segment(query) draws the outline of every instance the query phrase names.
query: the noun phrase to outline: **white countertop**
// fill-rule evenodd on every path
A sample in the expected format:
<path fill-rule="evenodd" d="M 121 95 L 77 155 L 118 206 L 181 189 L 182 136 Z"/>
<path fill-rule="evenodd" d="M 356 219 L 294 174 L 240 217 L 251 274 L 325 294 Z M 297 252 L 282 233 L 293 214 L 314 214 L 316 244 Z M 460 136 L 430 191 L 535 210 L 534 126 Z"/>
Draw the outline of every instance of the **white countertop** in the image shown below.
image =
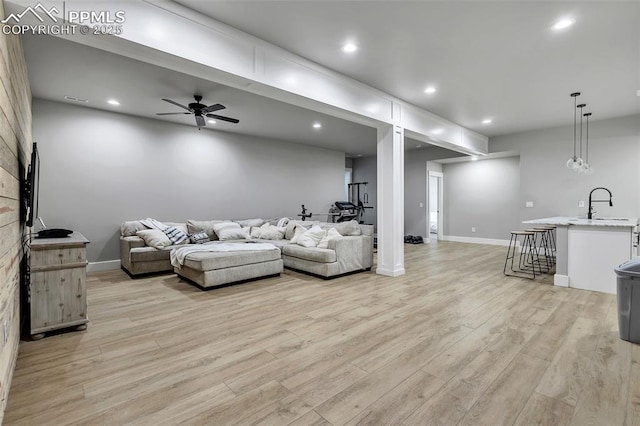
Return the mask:
<path fill-rule="evenodd" d="M 601 218 L 591 219 L 572 217 L 551 217 L 546 218 L 523 221 L 524 224 L 538 224 L 562 226 L 569 226 L 573 225 L 586 226 L 613 227 L 634 227 L 638 225 L 638 217 L 622 218 Z"/>

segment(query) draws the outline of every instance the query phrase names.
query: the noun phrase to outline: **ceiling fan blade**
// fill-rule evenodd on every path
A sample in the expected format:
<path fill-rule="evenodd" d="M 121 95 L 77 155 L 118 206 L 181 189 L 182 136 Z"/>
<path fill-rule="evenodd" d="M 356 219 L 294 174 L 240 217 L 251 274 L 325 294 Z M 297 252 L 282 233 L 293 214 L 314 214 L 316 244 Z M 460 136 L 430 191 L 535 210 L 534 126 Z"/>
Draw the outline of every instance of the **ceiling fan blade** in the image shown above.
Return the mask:
<path fill-rule="evenodd" d="M 164 101 L 172 104 L 182 108 L 188 111 L 192 112 L 192 110 L 188 107 L 178 103 L 172 100 L 163 98 L 162 100 Z"/>
<path fill-rule="evenodd" d="M 240 120 L 233 118 L 212 114 L 206 114 L 206 116 L 214 119 L 228 122 L 236 124 L 240 122 L 238 121 Z"/>
<path fill-rule="evenodd" d="M 209 113 L 227 108 L 223 105 L 219 104 L 213 104 L 215 105 L 211 105 L 202 109 L 201 112 L 207 114 L 205 113 Z"/>
<path fill-rule="evenodd" d="M 156 115 L 183 115 L 183 114 L 187 115 L 192 114 L 189 112 L 174 112 L 170 113 L 156 113 Z"/>
<path fill-rule="evenodd" d="M 198 127 L 205 127 L 206 125 L 206 123 L 204 119 L 205 118 L 200 115 L 196 115 L 198 116 L 195 116 L 196 122 Z"/>

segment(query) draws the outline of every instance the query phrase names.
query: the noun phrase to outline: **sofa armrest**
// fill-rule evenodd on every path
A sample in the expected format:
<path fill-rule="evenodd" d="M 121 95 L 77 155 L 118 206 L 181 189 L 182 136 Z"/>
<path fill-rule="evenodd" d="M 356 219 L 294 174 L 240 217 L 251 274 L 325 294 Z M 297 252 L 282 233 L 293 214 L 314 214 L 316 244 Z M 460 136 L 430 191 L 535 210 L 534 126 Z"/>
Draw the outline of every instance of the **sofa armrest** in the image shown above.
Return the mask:
<path fill-rule="evenodd" d="M 121 265 L 128 270 L 132 269 L 131 268 L 131 262 L 130 253 L 132 248 L 141 247 L 145 247 L 146 244 L 142 238 L 135 236 L 130 236 L 124 237 L 120 236 L 120 251 Z"/>
<path fill-rule="evenodd" d="M 327 248 L 335 250 L 337 259 L 342 273 L 371 268 L 373 263 L 373 240 L 371 236 L 363 235 L 358 236 L 345 236 L 330 240 Z"/>

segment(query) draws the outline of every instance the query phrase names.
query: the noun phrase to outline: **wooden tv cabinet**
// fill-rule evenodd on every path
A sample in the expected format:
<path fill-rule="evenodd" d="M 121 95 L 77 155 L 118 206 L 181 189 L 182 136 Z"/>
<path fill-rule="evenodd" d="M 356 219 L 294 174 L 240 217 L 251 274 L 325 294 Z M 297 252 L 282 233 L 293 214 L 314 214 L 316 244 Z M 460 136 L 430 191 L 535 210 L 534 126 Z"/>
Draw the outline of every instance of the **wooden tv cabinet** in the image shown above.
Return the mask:
<path fill-rule="evenodd" d="M 86 246 L 89 242 L 82 234 L 75 232 L 68 237 L 56 238 L 32 239 L 29 259 L 30 271 L 30 334 L 34 340 L 44 337 L 44 333 L 53 330 L 72 327 L 80 330 L 85 329 L 88 321 L 86 295 Z"/>

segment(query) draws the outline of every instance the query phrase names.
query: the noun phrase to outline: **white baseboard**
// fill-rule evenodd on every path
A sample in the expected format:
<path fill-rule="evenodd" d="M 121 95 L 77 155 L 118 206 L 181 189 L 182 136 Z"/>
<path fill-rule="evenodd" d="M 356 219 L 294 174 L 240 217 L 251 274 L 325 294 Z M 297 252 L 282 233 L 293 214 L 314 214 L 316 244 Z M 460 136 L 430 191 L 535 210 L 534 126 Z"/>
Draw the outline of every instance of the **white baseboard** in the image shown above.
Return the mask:
<path fill-rule="evenodd" d="M 404 268 L 393 270 L 385 269 L 381 268 L 377 268 L 376 270 L 376 274 L 392 277 L 395 277 L 400 276 L 405 274 L 406 272 Z"/>
<path fill-rule="evenodd" d="M 567 275 L 555 274 L 554 277 L 554 284 L 555 286 L 564 287 L 569 287 L 569 278 Z"/>
<path fill-rule="evenodd" d="M 120 259 L 115 260 L 95 262 L 90 262 L 87 266 L 87 272 L 92 273 L 90 272 L 95 272 L 111 270 L 120 269 Z"/>
<path fill-rule="evenodd" d="M 447 241 L 468 243 L 481 244 L 495 245 L 504 246 L 508 246 L 510 242 L 509 240 L 496 239 L 480 238 L 470 237 L 448 236 L 443 236 L 442 240 Z"/>

